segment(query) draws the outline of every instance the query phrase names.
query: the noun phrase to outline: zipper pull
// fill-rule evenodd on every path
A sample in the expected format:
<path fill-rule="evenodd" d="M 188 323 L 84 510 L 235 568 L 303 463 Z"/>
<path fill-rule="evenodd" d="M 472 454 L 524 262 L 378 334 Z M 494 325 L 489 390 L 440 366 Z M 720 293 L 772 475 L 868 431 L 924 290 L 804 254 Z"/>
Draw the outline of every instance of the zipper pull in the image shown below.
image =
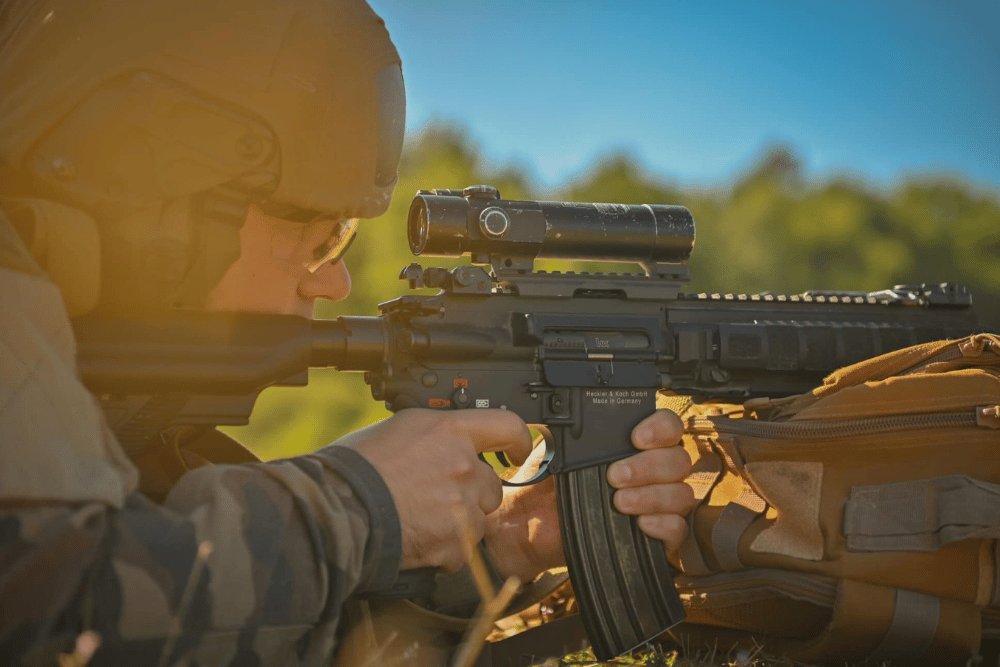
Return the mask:
<path fill-rule="evenodd" d="M 781 413 L 781 409 L 799 399 L 801 395 L 792 395 L 790 396 L 772 399 L 767 397 L 751 398 L 744 402 L 744 418 L 762 421 L 772 420 Z"/>
<path fill-rule="evenodd" d="M 993 405 L 991 406 L 982 406 L 976 408 L 976 420 L 977 426 L 982 427 L 996 429 L 1000 429 L 1000 405 Z"/>
<path fill-rule="evenodd" d="M 963 356 L 968 357 L 979 356 L 987 349 L 991 350 L 995 353 L 1000 353 L 1000 338 L 994 335 L 986 334 L 974 334 L 959 344 L 959 348 Z"/>

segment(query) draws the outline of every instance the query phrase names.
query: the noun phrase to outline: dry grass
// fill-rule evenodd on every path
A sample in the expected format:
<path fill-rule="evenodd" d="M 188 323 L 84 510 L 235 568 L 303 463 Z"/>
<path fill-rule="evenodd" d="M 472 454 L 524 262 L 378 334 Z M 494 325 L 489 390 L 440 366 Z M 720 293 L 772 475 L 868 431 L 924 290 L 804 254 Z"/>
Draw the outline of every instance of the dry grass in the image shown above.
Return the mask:
<path fill-rule="evenodd" d="M 594 667 L 609 666 L 662 667 L 812 667 L 806 663 L 768 654 L 765 646 L 758 646 L 751 650 L 734 647 L 715 646 L 698 648 L 687 643 L 682 637 L 680 645 L 665 644 L 656 646 L 651 645 L 635 651 L 628 655 L 606 662 L 597 661 L 590 649 L 547 660 L 540 660 L 535 664 L 546 667 Z M 499 641 L 527 630 L 577 612 L 576 601 L 570 583 L 566 582 L 543 601 L 516 614 L 499 620 L 490 636 L 490 641 Z M 888 663 L 872 663 L 868 662 L 844 667 L 886 667 Z"/>
<path fill-rule="evenodd" d="M 688 651 L 651 645 L 610 661 L 598 661 L 590 649 L 573 653 L 557 658 L 551 658 L 535 663 L 541 667 L 730 667 L 813 667 L 808 664 L 767 655 L 760 646 L 751 652 L 741 648 L 723 651 L 716 648 L 703 651 Z"/>
<path fill-rule="evenodd" d="M 781 657 L 770 656 L 760 647 L 752 651 L 741 649 L 733 649 L 727 652 L 717 648 L 692 652 L 658 646 L 650 646 L 606 662 L 598 661 L 589 649 L 556 658 L 552 658 L 534 663 L 539 667 L 737 667 L 815 667 L 808 664 Z M 891 663 L 887 662 L 876 663 L 867 662 L 848 665 L 843 667 L 891 667 Z"/>
<path fill-rule="evenodd" d="M 753 652 L 744 650 L 734 651 L 732 655 L 723 655 L 713 650 L 702 653 L 684 654 L 676 650 L 666 650 L 661 647 L 649 647 L 607 662 L 597 661 L 590 650 L 579 652 L 541 663 L 547 667 L 591 667 L 610 666 L 659 667 L 810 667 L 802 663 L 768 656 L 759 650 Z"/>

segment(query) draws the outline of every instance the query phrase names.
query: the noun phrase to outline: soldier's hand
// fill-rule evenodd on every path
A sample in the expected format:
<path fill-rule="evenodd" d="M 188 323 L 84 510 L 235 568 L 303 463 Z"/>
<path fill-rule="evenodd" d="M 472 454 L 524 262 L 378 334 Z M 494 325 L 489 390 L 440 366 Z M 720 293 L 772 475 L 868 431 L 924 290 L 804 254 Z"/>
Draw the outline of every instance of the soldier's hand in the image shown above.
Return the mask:
<path fill-rule="evenodd" d="M 515 461 L 523 461 L 531 451 L 531 435 L 521 419 L 508 411 L 479 409 L 442 412 L 433 410 L 407 409 L 387 419 L 343 437 L 335 443 L 352 447 L 373 464 L 385 481 L 393 497 L 402 525 L 403 552 L 401 570 L 433 565 L 452 572 L 465 564 L 455 506 L 460 506 L 469 520 L 477 541 L 483 537 L 487 514 L 497 509 L 502 499 L 502 486 L 492 467 L 477 458 L 477 453 L 504 450 Z"/>
<path fill-rule="evenodd" d="M 617 489 L 613 501 L 620 512 L 638 516 L 639 526 L 649 536 L 663 541 L 668 552 L 676 550 L 687 535 L 685 516 L 694 503 L 693 490 L 684 481 L 691 468 L 690 456 L 678 444 L 684 429 L 679 418 L 670 410 L 658 410 L 633 429 L 632 442 L 641 451 L 608 467 L 608 482 Z M 502 575 L 516 575 L 523 581 L 531 580 L 541 571 L 565 564 L 555 499 L 554 480 L 550 478 L 540 483 L 526 487 L 506 487 L 503 503 L 498 511 L 488 517 L 487 546 L 497 568 Z M 536 470 L 545 449 L 539 445 L 514 479 L 526 479 Z"/>
<path fill-rule="evenodd" d="M 636 426 L 632 434 L 633 444 L 642 451 L 609 466 L 607 477 L 610 484 L 617 489 L 613 499 L 616 509 L 623 513 L 637 516 L 640 529 L 650 537 L 662 540 L 668 552 L 676 550 L 687 536 L 688 529 L 685 517 L 695 503 L 693 489 L 683 481 L 690 474 L 692 462 L 686 451 L 679 445 L 684 428 L 676 413 L 662 408 Z"/>

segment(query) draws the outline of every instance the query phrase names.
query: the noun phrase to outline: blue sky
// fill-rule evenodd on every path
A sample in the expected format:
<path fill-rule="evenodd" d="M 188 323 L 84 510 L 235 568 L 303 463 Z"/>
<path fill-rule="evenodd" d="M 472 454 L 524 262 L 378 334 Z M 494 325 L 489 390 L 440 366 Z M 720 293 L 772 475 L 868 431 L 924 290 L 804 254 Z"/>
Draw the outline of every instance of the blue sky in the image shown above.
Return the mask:
<path fill-rule="evenodd" d="M 409 131 L 413 134 L 434 117 L 462 122 L 498 167 L 512 160 L 528 167 L 543 187 L 550 187 L 590 165 L 596 157 L 622 148 L 637 156 L 653 173 L 681 184 L 708 186 L 726 182 L 776 142 L 792 146 L 814 179 L 845 172 L 888 185 L 909 174 L 953 172 L 997 192 L 1000 184 L 1000 0 L 877 0 L 724 2 L 657 0 L 590 0 L 479 3 L 444 0 L 368 0 L 385 20 L 402 56 L 407 89 Z"/>

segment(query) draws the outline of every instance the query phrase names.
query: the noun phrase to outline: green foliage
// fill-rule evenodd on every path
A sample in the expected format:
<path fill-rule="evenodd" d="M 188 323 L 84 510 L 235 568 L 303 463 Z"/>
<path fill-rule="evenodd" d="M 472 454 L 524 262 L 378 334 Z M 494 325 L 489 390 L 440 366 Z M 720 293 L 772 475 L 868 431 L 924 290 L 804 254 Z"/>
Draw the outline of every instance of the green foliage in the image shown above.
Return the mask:
<path fill-rule="evenodd" d="M 809 289 L 880 290 L 899 283 L 962 282 L 972 289 L 980 316 L 1000 329 L 1000 206 L 997 193 L 978 191 L 956 180 L 911 180 L 890 191 L 876 191 L 846 179 L 808 183 L 790 148 L 776 147 L 731 187 L 716 191 L 686 190 L 648 175 L 636 159 L 626 154 L 610 155 L 558 190 L 557 198 L 576 201 L 683 204 L 691 209 L 697 222 L 697 243 L 690 265 L 693 279 L 690 291 L 725 292 L 799 292 Z M 423 188 L 457 188 L 480 183 L 496 185 L 507 199 L 535 199 L 542 194 L 533 190 L 530 174 L 516 164 L 493 170 L 468 135 L 453 127 L 435 123 L 407 146 L 394 202 L 385 216 L 365 223 L 346 260 L 354 281 L 352 296 L 343 303 L 317 305 L 316 317 L 376 314 L 378 304 L 406 292 L 406 284 L 396 280 L 401 268 L 413 261 L 406 241 L 405 220 L 412 194 Z M 373 401 L 359 374 L 313 370 L 308 388 L 271 388 L 261 395 L 250 426 L 225 429 L 267 458 L 293 455 L 317 449 L 346 433 L 389 415 L 382 405 Z M 635 271 L 633 265 L 588 265 L 578 270 Z M 433 257 L 433 265 L 453 267 L 462 261 Z M 565 268 L 565 264 L 538 262 L 538 269 Z"/>

